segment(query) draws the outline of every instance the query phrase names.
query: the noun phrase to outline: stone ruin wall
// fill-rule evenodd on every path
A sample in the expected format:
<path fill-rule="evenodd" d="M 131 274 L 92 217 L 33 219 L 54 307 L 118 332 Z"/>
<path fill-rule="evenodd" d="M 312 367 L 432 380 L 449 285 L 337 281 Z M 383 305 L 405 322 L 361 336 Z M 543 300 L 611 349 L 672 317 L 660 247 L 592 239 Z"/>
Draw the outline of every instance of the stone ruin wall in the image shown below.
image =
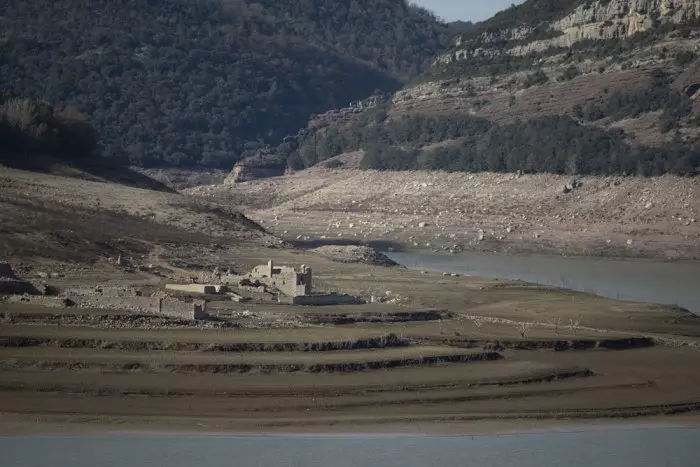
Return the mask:
<path fill-rule="evenodd" d="M 199 320 L 207 318 L 206 307 L 206 302 L 202 301 L 186 302 L 171 298 L 165 298 L 158 301 L 160 301 L 158 313 L 167 316 L 174 318 L 190 320 Z"/>
<path fill-rule="evenodd" d="M 361 304 L 364 302 L 357 297 L 343 294 L 322 294 L 318 295 L 310 295 L 290 297 L 284 296 L 280 296 L 278 299 L 279 303 L 292 305 L 305 306 L 320 306 L 343 305 L 350 305 Z"/>
<path fill-rule="evenodd" d="M 43 296 L 10 295 L 3 300 L 10 303 L 22 303 L 50 307 L 57 307 L 64 308 L 71 303 L 80 308 L 87 308 L 125 311 L 137 313 L 160 315 L 183 320 L 202 320 L 208 318 L 205 301 L 186 302 L 172 298 L 146 297 L 107 297 L 95 296 L 91 297 L 81 296 L 68 298 Z"/>
<path fill-rule="evenodd" d="M 123 310 L 138 313 L 160 313 L 160 297 L 122 297 L 100 296 L 70 296 L 70 299 L 79 307 L 84 308 L 107 309 Z"/>
<path fill-rule="evenodd" d="M 157 314 L 177 319 L 192 320 L 198 320 L 207 318 L 205 301 L 186 302 L 173 298 L 147 297 L 82 297 L 75 303 L 81 307 L 124 310 L 139 313 L 144 313 Z"/>
<path fill-rule="evenodd" d="M 273 287 L 279 291 L 282 295 L 291 297 L 307 295 L 311 295 L 312 291 L 312 270 L 303 265 L 300 272 L 293 268 L 285 266 L 275 267 L 273 261 L 269 261 L 267 265 L 256 266 L 251 273 L 250 277 L 268 286 Z"/>

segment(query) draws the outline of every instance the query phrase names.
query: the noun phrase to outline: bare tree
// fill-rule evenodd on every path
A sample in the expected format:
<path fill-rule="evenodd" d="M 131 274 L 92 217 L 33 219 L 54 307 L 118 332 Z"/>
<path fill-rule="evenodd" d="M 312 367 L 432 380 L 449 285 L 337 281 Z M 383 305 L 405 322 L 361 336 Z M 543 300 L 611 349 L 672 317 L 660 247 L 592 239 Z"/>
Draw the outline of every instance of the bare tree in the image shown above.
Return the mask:
<path fill-rule="evenodd" d="M 516 328 L 519 332 L 522 338 L 525 338 L 530 329 L 534 326 L 534 324 L 530 322 L 520 322 L 522 323 L 517 323 L 515 326 Z"/>
<path fill-rule="evenodd" d="M 570 330 L 573 335 L 576 335 L 578 329 L 581 321 L 577 320 L 570 319 L 569 322 L 569 326 Z"/>

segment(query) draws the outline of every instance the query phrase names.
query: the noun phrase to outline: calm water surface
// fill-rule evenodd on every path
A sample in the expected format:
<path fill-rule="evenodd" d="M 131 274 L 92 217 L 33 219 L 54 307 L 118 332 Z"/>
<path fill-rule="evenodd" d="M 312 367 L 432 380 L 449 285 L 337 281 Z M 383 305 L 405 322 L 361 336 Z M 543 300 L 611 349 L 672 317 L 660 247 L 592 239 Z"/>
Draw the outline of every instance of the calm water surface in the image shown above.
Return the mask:
<path fill-rule="evenodd" d="M 503 279 L 518 279 L 528 282 L 565 288 L 594 294 L 610 298 L 681 306 L 700 315 L 700 262 L 664 262 L 640 260 L 547 256 L 542 255 L 512 256 L 500 254 L 478 253 L 463 253 L 454 255 L 421 251 L 387 253 L 393 260 L 411 268 L 436 272 L 444 272 Z"/>
<path fill-rule="evenodd" d="M 28 436 L 0 438 L 0 464 L 4 467 L 204 467 L 222 466 L 243 467 L 466 467 L 697 467 L 700 456 L 700 428 L 640 428 L 571 433 L 557 433 L 464 437 L 356 436 L 332 436 L 246 437 L 167 435 L 112 435 L 65 437 Z"/>

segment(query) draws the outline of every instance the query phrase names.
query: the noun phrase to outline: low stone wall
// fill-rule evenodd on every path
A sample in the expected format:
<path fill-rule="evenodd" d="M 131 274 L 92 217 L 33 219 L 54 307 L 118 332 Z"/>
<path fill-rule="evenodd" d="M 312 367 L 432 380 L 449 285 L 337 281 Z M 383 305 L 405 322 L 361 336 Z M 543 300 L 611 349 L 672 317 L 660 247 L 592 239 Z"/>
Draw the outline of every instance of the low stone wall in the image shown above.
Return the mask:
<path fill-rule="evenodd" d="M 187 302 L 173 298 L 147 297 L 124 297 L 80 296 L 72 299 L 76 306 L 83 308 L 91 308 L 128 311 L 137 313 L 156 314 L 178 319 L 193 320 L 201 320 L 207 318 L 206 305 L 204 301 Z"/>
<path fill-rule="evenodd" d="M 206 302 L 202 301 L 197 301 L 189 303 L 170 298 L 160 299 L 159 309 L 158 313 L 167 316 L 180 319 L 197 320 L 207 319 L 206 306 Z"/>
<path fill-rule="evenodd" d="M 202 320 L 208 318 L 205 301 L 186 302 L 175 298 L 163 298 L 156 296 L 151 297 L 137 296 L 117 296 L 121 291 L 110 289 L 106 291 L 107 295 L 102 295 L 102 290 L 97 294 L 94 289 L 75 289 L 57 296 L 27 295 L 21 287 L 12 293 L 0 298 L 0 303 L 22 303 L 42 306 L 57 307 L 75 306 L 81 308 L 87 308 L 126 311 L 136 313 L 161 315 L 178 319 L 191 320 Z M 16 281 L 22 284 L 27 284 L 20 281 Z M 11 281 L 3 281 L 4 284 Z"/>
<path fill-rule="evenodd" d="M 96 297 L 94 296 L 104 297 L 123 298 L 140 297 L 141 295 L 137 288 L 128 286 L 84 286 L 82 287 L 71 287 L 62 289 L 62 294 L 71 297 Z"/>
<path fill-rule="evenodd" d="M 160 313 L 160 298 L 156 297 L 119 297 L 101 296 L 98 295 L 94 296 L 81 296 L 69 297 L 75 302 L 76 306 L 83 308 L 110 309 L 122 310 L 140 313 Z"/>
<path fill-rule="evenodd" d="M 16 303 L 41 306 L 43 307 L 64 308 L 73 302 L 65 298 L 49 296 L 33 295 L 11 295 L 4 297 L 0 297 L 0 303 Z"/>
<path fill-rule="evenodd" d="M 166 284 L 165 288 L 169 290 L 184 292 L 188 293 L 209 294 L 218 294 L 222 293 L 226 291 L 226 287 L 219 285 L 189 284 Z"/>
<path fill-rule="evenodd" d="M 360 304 L 364 302 L 360 298 L 353 296 L 341 294 L 327 294 L 323 295 L 312 295 L 289 297 L 280 295 L 278 299 L 279 303 L 303 306 L 319 306 L 342 305 Z"/>

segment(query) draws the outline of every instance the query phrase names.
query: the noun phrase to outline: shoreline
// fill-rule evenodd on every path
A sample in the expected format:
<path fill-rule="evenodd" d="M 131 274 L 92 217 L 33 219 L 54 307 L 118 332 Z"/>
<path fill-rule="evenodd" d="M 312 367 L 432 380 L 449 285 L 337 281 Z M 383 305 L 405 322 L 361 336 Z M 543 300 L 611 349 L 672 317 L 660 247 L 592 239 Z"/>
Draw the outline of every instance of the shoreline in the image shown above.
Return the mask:
<path fill-rule="evenodd" d="M 0 438 L 10 439 L 21 437 L 86 437 L 106 436 L 129 437 L 137 436 L 160 437 L 179 437 L 183 436 L 205 438 L 211 437 L 234 438 L 326 438 L 330 439 L 345 438 L 360 438 L 368 436 L 390 438 L 479 437 L 525 436 L 547 434 L 570 434 L 615 431 L 631 431 L 657 429 L 700 429 L 700 413 L 631 418 L 593 418 L 574 422 L 570 420 L 514 420 L 462 422 L 438 422 L 410 424 L 385 424 L 379 423 L 375 426 L 325 426 L 322 431 L 318 428 L 302 427 L 293 431 L 282 429 L 247 430 L 241 429 L 207 430 L 190 427 L 144 426 L 135 421 L 133 426 L 125 427 L 121 424 L 98 424 L 13 421 L 7 424 L 7 420 L 20 416 L 4 413 L 0 428 Z"/>
<path fill-rule="evenodd" d="M 647 263 L 672 264 L 700 264 L 700 258 L 661 258 L 649 256 L 630 257 L 609 255 L 601 256 L 591 255 L 557 254 L 533 251 L 529 252 L 524 250 L 517 252 L 478 250 L 465 249 L 463 251 L 452 253 L 445 251 L 436 251 L 424 248 L 414 248 L 402 246 L 402 248 L 391 251 L 375 248 L 378 251 L 384 254 L 400 253 L 401 254 L 429 254 L 449 258 L 458 257 L 465 254 L 488 255 L 506 257 L 528 258 L 533 257 L 579 260 L 592 260 Z M 373 242 L 367 242 L 360 245 L 371 247 Z"/>
<path fill-rule="evenodd" d="M 693 284 L 684 278 L 700 275 L 700 261 L 667 262 L 650 259 L 590 258 L 547 255 L 510 255 L 495 253 L 460 252 L 454 254 L 424 250 L 410 250 L 403 252 L 393 252 L 385 253 L 389 258 L 410 270 L 436 274 L 455 274 L 476 278 L 515 282 L 524 285 L 592 295 L 616 300 L 629 301 L 662 306 L 676 306 L 695 315 L 700 315 L 700 298 Z M 665 281 L 667 277 L 676 277 L 673 285 L 658 283 L 653 278 L 661 278 Z M 608 287 L 608 283 L 618 278 L 618 282 L 615 288 Z M 639 286 L 646 283 L 646 287 Z"/>

